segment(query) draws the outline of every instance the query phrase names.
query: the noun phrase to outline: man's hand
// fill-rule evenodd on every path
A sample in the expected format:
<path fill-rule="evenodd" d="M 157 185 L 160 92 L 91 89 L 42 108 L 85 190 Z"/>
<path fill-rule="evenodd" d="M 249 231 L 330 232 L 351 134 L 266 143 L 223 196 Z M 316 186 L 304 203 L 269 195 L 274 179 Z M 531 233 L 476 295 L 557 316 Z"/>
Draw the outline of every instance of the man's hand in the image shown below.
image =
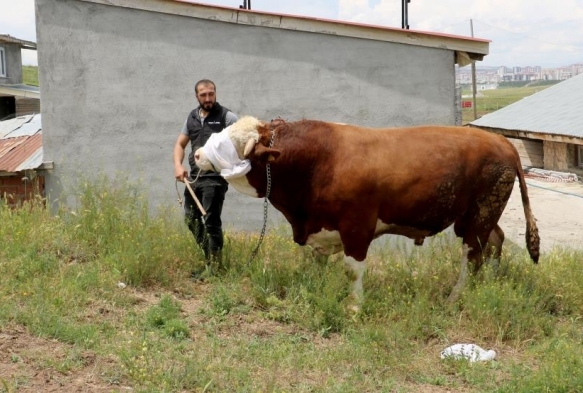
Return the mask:
<path fill-rule="evenodd" d="M 181 165 L 176 165 L 175 168 L 175 179 L 181 182 L 184 182 L 184 179 L 188 178 L 188 171 Z"/>

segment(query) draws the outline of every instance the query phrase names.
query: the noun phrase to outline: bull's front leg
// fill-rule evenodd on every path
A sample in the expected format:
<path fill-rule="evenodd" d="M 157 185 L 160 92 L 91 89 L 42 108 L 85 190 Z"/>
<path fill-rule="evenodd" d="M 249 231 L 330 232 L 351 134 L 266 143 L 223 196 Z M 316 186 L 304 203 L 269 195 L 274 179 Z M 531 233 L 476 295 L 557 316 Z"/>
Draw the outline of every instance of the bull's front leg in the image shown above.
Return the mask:
<path fill-rule="evenodd" d="M 343 244 L 338 231 L 333 231 L 321 230 L 320 232 L 310 235 L 307 240 L 307 244 L 312 247 L 314 256 L 319 255 L 318 260 L 320 261 L 321 256 L 329 256 L 343 251 Z M 353 274 L 351 288 L 351 295 L 355 302 L 348 307 L 353 311 L 358 312 L 362 303 L 364 298 L 363 291 L 363 277 L 366 270 L 366 260 L 360 261 L 344 254 L 344 264 Z"/>
<path fill-rule="evenodd" d="M 364 299 L 363 282 L 363 277 L 366 270 L 366 260 L 358 261 L 351 257 L 345 255 L 344 260 L 345 265 L 353 272 L 354 276 L 352 279 L 353 280 L 351 285 L 352 293 L 355 303 L 350 306 L 351 309 L 356 312 L 360 311 L 360 307 Z"/>

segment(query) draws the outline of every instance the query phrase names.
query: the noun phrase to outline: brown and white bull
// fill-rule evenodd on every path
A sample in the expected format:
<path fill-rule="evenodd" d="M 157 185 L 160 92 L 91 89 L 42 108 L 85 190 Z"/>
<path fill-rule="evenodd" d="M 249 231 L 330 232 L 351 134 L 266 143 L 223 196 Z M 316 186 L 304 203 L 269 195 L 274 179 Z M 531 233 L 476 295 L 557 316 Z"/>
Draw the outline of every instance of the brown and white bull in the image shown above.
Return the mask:
<path fill-rule="evenodd" d="M 539 256 L 539 234 L 530 206 L 523 173 L 516 149 L 503 136 L 468 127 L 434 126 L 376 129 L 310 120 L 287 122 L 280 120 L 265 123 L 253 117 L 244 117 L 209 140 L 206 145 L 195 153 L 196 164 L 203 170 L 219 170 L 236 190 L 254 197 L 265 197 L 267 185 L 267 163 L 270 169 L 271 185 L 269 202 L 282 213 L 292 226 L 294 241 L 300 245 L 308 245 L 321 254 L 328 255 L 343 251 L 345 263 L 355 271 L 356 277 L 353 288 L 357 297 L 362 295 L 362 278 L 369 246 L 374 239 L 384 234 L 402 235 L 415 240 L 415 244 L 422 244 L 425 237 L 432 236 L 453 225 L 454 233 L 463 240 L 463 256 L 459 278 L 450 295 L 449 300 L 456 300 L 466 283 L 469 261 L 476 273 L 486 256 L 500 258 L 504 234 L 498 223 L 518 177 L 526 221 L 526 242 L 528 251 L 535 264 Z"/>

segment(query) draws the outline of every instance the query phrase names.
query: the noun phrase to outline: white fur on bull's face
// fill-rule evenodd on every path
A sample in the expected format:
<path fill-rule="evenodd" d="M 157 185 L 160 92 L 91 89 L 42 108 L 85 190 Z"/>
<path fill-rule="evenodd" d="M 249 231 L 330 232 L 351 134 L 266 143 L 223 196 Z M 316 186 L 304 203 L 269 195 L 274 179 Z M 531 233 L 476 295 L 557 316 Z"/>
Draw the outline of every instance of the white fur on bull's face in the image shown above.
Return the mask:
<path fill-rule="evenodd" d="M 210 161 L 204 153 L 203 149 L 201 148 L 200 148 L 195 151 L 194 157 L 195 161 L 197 167 L 204 171 L 215 171 L 215 169 Z M 219 170 L 221 169 L 219 168 L 215 168 Z"/>

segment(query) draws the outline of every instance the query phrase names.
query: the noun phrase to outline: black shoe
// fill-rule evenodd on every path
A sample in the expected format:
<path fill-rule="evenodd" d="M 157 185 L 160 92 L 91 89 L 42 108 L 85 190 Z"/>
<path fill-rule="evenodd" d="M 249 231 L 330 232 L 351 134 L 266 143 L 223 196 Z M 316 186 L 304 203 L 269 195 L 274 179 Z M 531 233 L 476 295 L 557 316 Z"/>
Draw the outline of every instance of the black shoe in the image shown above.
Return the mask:
<path fill-rule="evenodd" d="M 205 282 L 211 273 L 210 268 L 211 267 L 207 265 L 201 270 L 192 270 L 190 276 L 193 280 L 201 282 Z"/>

